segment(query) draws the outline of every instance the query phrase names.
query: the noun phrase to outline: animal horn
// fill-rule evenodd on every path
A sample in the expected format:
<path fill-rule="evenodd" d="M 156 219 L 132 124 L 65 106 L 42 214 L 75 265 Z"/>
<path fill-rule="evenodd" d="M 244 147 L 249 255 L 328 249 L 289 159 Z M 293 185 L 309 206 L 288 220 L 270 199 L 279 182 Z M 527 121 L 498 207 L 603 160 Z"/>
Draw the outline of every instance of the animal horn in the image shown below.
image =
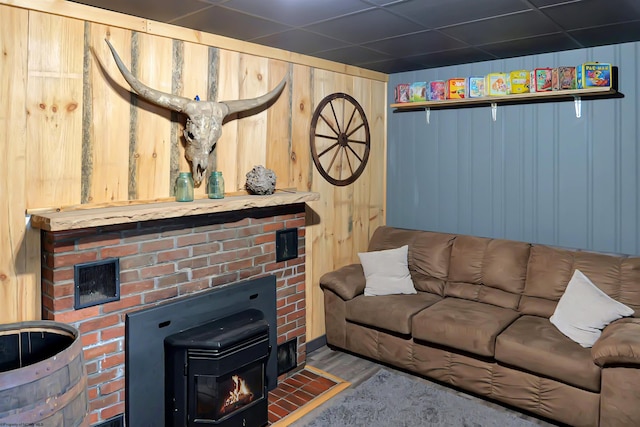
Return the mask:
<path fill-rule="evenodd" d="M 124 78 L 135 92 L 144 99 L 159 106 L 170 109 L 177 112 L 184 112 L 185 107 L 191 100 L 187 98 L 163 92 L 150 88 L 139 81 L 126 67 L 117 53 L 115 49 L 111 44 L 107 38 L 105 40 L 111 51 L 117 65 Z"/>
<path fill-rule="evenodd" d="M 259 97 L 251 99 L 227 101 L 222 101 L 219 103 L 225 104 L 229 109 L 227 116 L 234 113 L 250 110 L 265 105 L 277 97 L 283 89 L 286 83 L 287 78 L 285 77 L 273 90 Z"/>

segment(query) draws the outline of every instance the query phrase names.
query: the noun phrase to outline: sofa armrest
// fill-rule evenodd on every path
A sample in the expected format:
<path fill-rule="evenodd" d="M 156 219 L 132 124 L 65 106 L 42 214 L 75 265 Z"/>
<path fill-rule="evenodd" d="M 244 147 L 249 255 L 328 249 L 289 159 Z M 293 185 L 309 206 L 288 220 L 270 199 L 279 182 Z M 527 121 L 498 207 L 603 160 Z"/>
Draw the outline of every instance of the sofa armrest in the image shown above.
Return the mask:
<path fill-rule="evenodd" d="M 624 318 L 613 323 L 606 327 L 602 334 L 593 346 L 591 350 L 592 357 L 595 363 L 600 366 L 634 364 L 640 365 L 640 319 L 636 318 Z"/>
<path fill-rule="evenodd" d="M 358 295 L 363 293 L 366 283 L 364 273 L 361 264 L 352 264 L 340 268 L 334 271 L 324 274 L 320 279 L 320 284 L 321 288 L 331 290 L 344 300 L 350 300 Z"/>

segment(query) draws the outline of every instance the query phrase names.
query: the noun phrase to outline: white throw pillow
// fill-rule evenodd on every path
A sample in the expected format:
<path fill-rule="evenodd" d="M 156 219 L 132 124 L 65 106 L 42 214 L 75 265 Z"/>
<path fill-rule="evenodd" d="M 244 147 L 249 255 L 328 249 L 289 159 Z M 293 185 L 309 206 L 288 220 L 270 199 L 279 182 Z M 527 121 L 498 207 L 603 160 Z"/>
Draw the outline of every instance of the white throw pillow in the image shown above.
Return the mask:
<path fill-rule="evenodd" d="M 590 281 L 582 272 L 576 269 L 550 320 L 563 334 L 584 347 L 592 347 L 601 334 L 602 329 L 613 321 L 623 317 L 632 315 L 634 310 L 623 304 L 611 298 Z"/>
<path fill-rule="evenodd" d="M 365 296 L 387 295 L 394 294 L 416 294 L 417 292 L 412 281 L 408 267 L 408 246 L 406 245 L 396 249 L 367 252 L 358 254 L 363 268 L 366 280 L 366 285 L 364 291 Z"/>

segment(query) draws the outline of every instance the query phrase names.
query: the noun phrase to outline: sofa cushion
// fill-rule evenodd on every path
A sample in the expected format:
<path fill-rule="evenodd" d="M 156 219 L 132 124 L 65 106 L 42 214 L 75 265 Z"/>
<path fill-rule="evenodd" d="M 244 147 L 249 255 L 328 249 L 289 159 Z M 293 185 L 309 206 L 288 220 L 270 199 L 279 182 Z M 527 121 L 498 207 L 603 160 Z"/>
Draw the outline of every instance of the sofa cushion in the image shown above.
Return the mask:
<path fill-rule="evenodd" d="M 582 347 L 565 336 L 552 325 L 548 319 L 536 316 L 525 315 L 516 320 L 499 335 L 496 341 L 495 357 L 499 362 L 543 376 L 598 393 L 600 389 L 600 368 L 593 362 L 590 350 Z"/>
<path fill-rule="evenodd" d="M 408 335 L 411 331 L 411 319 L 415 314 L 441 300 L 440 296 L 431 293 L 423 292 L 418 292 L 417 295 L 396 295 L 374 296 L 375 297 L 361 295 L 346 303 L 346 312 L 345 316 L 347 320 L 369 326 Z"/>
<path fill-rule="evenodd" d="M 494 356 L 495 340 L 498 335 L 502 331 L 519 316 L 519 313 L 513 310 L 479 302 L 453 298 L 446 298 L 414 316 L 411 330 L 412 336 L 416 339 L 438 344 L 480 355 L 490 357 Z"/>
<path fill-rule="evenodd" d="M 524 288 L 530 249 L 530 244 L 526 243 L 499 239 L 493 239 L 470 236 L 457 236 L 453 243 L 449 271 L 448 282 L 445 288 L 445 295 L 482 302 L 507 308 L 514 309 L 518 307 L 521 292 Z"/>
<path fill-rule="evenodd" d="M 416 293 L 408 267 L 408 245 L 397 248 L 385 250 L 361 253 L 358 254 L 363 268 L 366 284 L 364 291 L 365 296 L 387 295 L 394 294 L 414 294 Z"/>

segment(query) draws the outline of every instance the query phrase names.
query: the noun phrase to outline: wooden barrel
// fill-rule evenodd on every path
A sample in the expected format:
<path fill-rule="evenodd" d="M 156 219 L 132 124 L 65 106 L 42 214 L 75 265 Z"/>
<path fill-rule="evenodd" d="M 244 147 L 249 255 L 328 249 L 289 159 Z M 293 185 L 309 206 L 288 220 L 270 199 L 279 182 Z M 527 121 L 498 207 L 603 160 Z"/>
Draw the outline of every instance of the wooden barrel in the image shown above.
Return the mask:
<path fill-rule="evenodd" d="M 35 321 L 0 325 L 0 425 L 36 425 L 62 427 L 89 426 L 86 369 L 84 363 L 82 344 L 77 330 L 70 325 L 51 321 Z"/>

